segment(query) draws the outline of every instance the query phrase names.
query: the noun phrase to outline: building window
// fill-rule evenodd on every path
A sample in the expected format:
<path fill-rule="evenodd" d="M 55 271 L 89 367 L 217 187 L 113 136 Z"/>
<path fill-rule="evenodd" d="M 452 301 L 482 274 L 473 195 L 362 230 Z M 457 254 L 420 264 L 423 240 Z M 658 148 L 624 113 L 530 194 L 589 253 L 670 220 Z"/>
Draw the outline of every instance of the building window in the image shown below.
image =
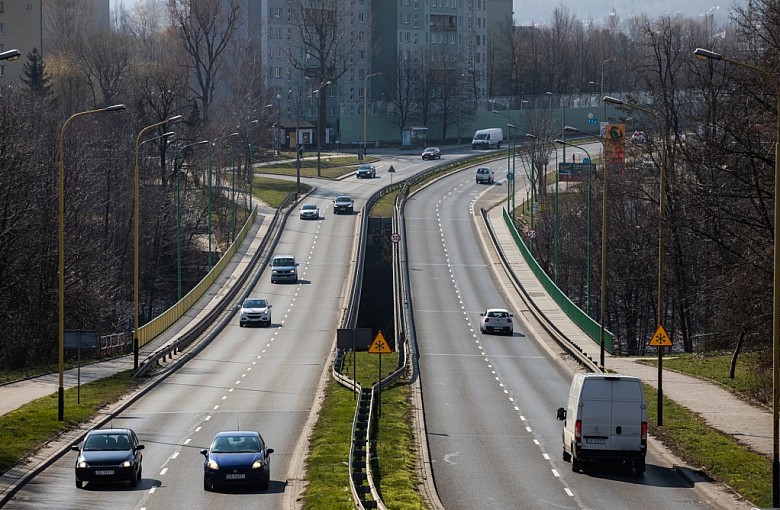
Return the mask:
<path fill-rule="evenodd" d="M 4 24 L 2 23 L 0 23 L 0 34 L 4 34 Z"/>
<path fill-rule="evenodd" d="M 0 2 L 0 13 L 4 12 L 4 2 Z"/>
<path fill-rule="evenodd" d="M 4 65 L 0 64 L 0 77 L 4 77 L 5 76 L 4 69 Z"/>

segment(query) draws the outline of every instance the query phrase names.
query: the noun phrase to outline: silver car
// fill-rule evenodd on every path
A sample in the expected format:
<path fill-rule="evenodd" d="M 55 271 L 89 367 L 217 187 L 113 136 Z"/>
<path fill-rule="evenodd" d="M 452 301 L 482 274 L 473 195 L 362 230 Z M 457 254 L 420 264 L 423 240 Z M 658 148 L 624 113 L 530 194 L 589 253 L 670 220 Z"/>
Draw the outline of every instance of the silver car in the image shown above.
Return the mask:
<path fill-rule="evenodd" d="M 320 215 L 319 209 L 317 205 L 313 204 L 303 204 L 300 209 L 299 214 L 300 219 L 319 219 Z"/>
<path fill-rule="evenodd" d="M 272 306 L 266 299 L 256 298 L 248 298 L 243 301 L 240 310 L 240 327 L 243 327 L 247 325 L 258 324 L 266 326 L 270 326 L 271 322 L 271 310 Z"/>
<path fill-rule="evenodd" d="M 514 316 L 505 309 L 491 308 L 480 314 L 480 331 L 482 334 L 495 332 L 498 333 L 502 332 L 513 336 L 513 326 L 512 317 Z"/>

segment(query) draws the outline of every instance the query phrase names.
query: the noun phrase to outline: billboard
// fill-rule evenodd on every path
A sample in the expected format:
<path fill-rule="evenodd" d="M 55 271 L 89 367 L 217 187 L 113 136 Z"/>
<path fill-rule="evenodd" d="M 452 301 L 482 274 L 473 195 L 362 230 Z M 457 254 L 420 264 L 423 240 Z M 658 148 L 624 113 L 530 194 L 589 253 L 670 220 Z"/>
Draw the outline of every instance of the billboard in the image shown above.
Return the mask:
<path fill-rule="evenodd" d="M 583 178 L 588 176 L 588 172 L 593 172 L 595 165 L 588 163 L 577 163 L 561 162 L 558 166 L 558 177 L 560 182 L 578 182 L 583 180 Z"/>

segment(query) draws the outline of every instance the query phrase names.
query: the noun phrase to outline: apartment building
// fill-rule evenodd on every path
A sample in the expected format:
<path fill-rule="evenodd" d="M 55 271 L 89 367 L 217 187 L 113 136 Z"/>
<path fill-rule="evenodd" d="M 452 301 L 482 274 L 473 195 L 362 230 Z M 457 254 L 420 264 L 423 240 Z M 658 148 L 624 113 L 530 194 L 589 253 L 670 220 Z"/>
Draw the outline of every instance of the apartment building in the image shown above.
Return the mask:
<path fill-rule="evenodd" d="M 58 37 L 68 36 L 67 31 L 75 32 L 85 25 L 108 30 L 110 25 L 109 0 L 0 0 L 0 51 L 18 49 L 21 53 L 21 58 L 13 62 L 0 62 L 0 84 L 4 86 L 17 86 L 21 84 L 20 79 L 23 74 L 23 68 L 27 60 L 27 55 L 35 48 L 44 58 L 55 32 Z"/>
<path fill-rule="evenodd" d="M 432 80 L 455 86 L 468 87 L 474 97 L 475 107 L 485 103 L 487 81 L 488 43 L 491 27 L 501 20 L 512 20 L 512 0 L 338 0 L 336 4 L 336 13 L 345 46 L 350 47 L 347 72 L 322 89 L 327 96 L 326 117 L 330 128 L 336 126 L 340 117 L 360 115 L 386 112 L 391 107 L 392 82 L 400 65 L 405 63 L 430 71 Z M 247 34 L 261 44 L 267 70 L 265 84 L 283 121 L 317 121 L 317 91 L 321 84 L 305 80 L 302 73 L 290 64 L 288 53 L 293 52 L 300 61 L 304 56 L 295 15 L 291 10 L 291 3 L 284 0 L 246 0 Z"/>

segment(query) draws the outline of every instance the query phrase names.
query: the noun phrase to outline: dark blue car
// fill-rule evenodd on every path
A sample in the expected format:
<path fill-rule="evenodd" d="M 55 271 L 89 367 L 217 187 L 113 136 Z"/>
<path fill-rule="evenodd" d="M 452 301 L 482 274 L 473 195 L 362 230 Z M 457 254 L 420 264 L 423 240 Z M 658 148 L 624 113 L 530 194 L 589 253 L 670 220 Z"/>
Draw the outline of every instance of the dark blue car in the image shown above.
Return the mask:
<path fill-rule="evenodd" d="M 199 452 L 205 456 L 204 467 L 204 490 L 209 491 L 219 486 L 241 485 L 257 487 L 261 490 L 268 490 L 270 478 L 270 455 L 274 450 L 266 446 L 260 434 L 254 431 L 224 431 L 216 434 L 209 449 L 203 449 Z"/>

